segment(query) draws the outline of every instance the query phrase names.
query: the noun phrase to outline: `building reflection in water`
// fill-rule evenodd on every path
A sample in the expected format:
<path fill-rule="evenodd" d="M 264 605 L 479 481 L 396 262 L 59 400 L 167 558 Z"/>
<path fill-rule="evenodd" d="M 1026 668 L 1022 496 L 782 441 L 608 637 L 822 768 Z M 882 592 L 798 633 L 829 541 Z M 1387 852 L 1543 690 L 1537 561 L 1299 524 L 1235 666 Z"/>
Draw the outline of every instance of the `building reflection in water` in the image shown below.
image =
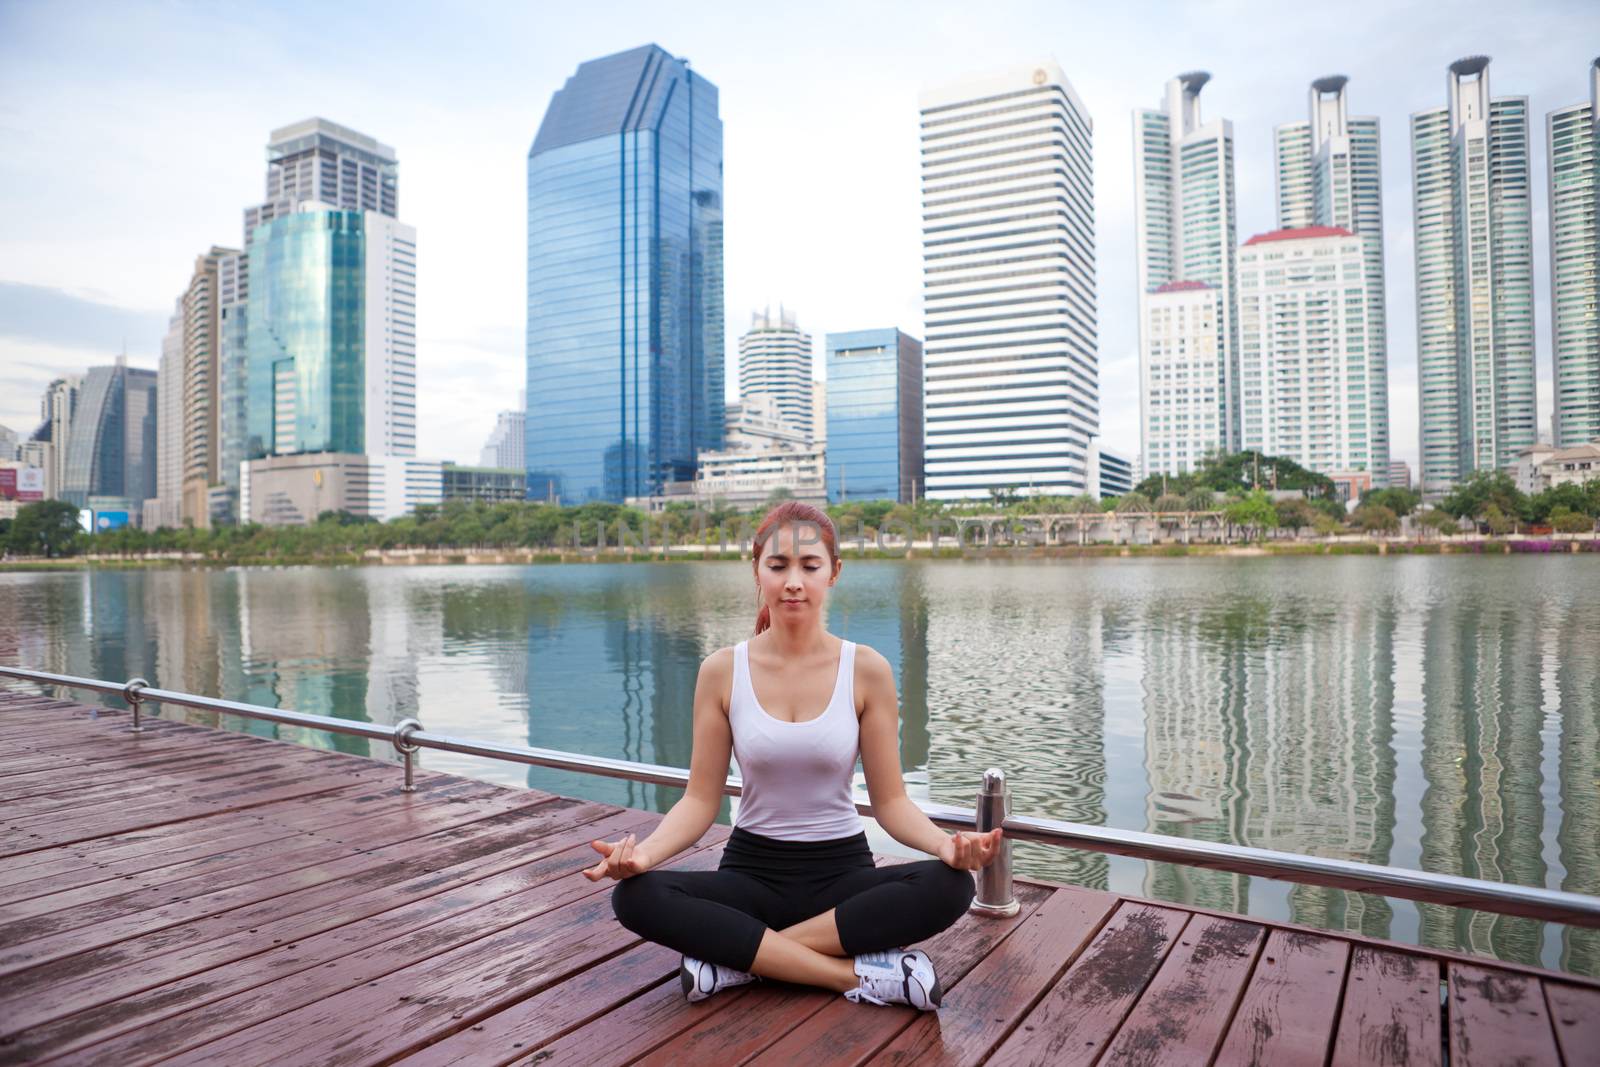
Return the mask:
<path fill-rule="evenodd" d="M 1085 563 L 851 562 L 831 601 L 830 628 L 882 652 L 894 667 L 901 694 L 901 756 L 913 796 L 970 805 L 984 767 L 1003 766 L 1012 779 L 1014 812 L 1600 894 L 1600 577 L 1579 559 L 1102 560 Z M 698 664 L 708 652 L 750 636 L 755 584 L 745 565 L 147 570 L 0 575 L 0 660 L 116 680 L 141 675 L 161 686 L 348 718 L 390 723 L 414 715 L 439 732 L 686 767 Z M 1019 871 L 1058 880 L 1599 974 L 1600 932 L 1055 848 L 1018 846 Z M 677 791 L 425 751 L 422 766 L 660 812 Z M 391 745 L 227 717 L 219 725 L 394 760 Z"/>

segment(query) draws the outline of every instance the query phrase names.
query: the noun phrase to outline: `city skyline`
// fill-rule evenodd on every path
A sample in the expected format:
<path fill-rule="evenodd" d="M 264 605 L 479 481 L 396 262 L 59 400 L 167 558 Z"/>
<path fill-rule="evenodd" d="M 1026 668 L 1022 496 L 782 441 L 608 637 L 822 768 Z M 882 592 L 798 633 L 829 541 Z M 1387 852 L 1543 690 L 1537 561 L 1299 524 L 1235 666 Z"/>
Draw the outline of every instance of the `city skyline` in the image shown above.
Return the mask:
<path fill-rule="evenodd" d="M 9 216 L 21 220 L 0 247 L 0 423 L 26 434 L 37 421 L 37 397 L 51 378 L 109 361 L 127 337 L 131 365 L 155 367 L 172 295 L 182 290 L 197 250 L 236 239 L 239 205 L 258 197 L 261 132 L 315 113 L 383 138 L 408 159 L 407 219 L 428 235 L 419 311 L 420 453 L 471 459 L 521 375 L 522 246 L 518 226 L 484 221 L 520 213 L 523 154 L 549 95 L 580 60 L 653 40 L 691 61 L 721 86 L 729 146 L 728 343 L 750 309 L 782 299 L 818 334 L 896 321 L 915 334 L 921 322 L 916 175 L 916 94 L 930 83 L 1052 51 L 1094 118 L 1103 443 L 1128 454 L 1139 450 L 1130 134 L 1123 117 L 1176 69 L 1212 70 L 1208 110 L 1235 122 L 1240 239 L 1273 228 L 1272 127 L 1292 119 L 1310 81 L 1334 71 L 1350 75 L 1360 111 L 1383 119 L 1393 454 L 1416 463 L 1417 433 L 1407 117 L 1438 103 L 1439 71 L 1459 56 L 1485 50 L 1495 56 L 1496 92 L 1529 96 L 1532 121 L 1584 97 L 1590 61 L 1584 36 L 1552 33 L 1578 5 L 1552 4 L 1510 18 L 1486 4 L 1443 27 L 1406 12 L 1266 27 L 1242 9 L 1225 17 L 1174 9 L 1159 40 L 1144 41 L 1130 16 L 1103 13 L 1087 24 L 1036 5 L 982 17 L 948 8 L 905 23 L 903 41 L 863 72 L 825 79 L 806 74 L 804 60 L 826 35 L 805 29 L 791 42 L 792 57 L 751 57 L 711 12 L 690 30 L 646 9 L 628 13 L 623 31 L 578 18 L 545 32 L 531 53 L 508 47 L 521 12 L 479 10 L 439 27 L 425 58 L 411 51 L 420 14 L 401 12 L 376 42 L 383 69 L 408 60 L 418 73 L 379 99 L 367 89 L 375 67 L 321 68 L 331 44 L 296 40 L 293 13 L 165 18 L 152 67 L 106 76 L 108 51 L 142 39 L 137 8 L 78 21 L 44 9 L 7 9 L 2 83 L 19 87 L 0 136 L 9 161 L 0 189 Z M 229 85 L 177 110 L 183 70 L 199 66 L 219 25 L 252 35 L 259 48 Z M 1533 225 L 1541 433 L 1550 425 L 1547 200 L 1536 192 Z M 185 129 L 200 121 L 210 137 L 201 160 L 165 161 L 152 148 L 181 113 Z M 284 64 L 312 75 L 256 89 L 251 73 Z M 481 181 L 481 204 L 464 204 L 457 192 L 462 167 Z M 842 177 L 830 162 L 854 152 L 871 163 Z M 477 48 L 469 77 L 447 45 Z M 1142 40 L 1136 60 L 1104 42 Z M 1534 137 L 1533 173 L 1545 169 L 1543 137 Z"/>

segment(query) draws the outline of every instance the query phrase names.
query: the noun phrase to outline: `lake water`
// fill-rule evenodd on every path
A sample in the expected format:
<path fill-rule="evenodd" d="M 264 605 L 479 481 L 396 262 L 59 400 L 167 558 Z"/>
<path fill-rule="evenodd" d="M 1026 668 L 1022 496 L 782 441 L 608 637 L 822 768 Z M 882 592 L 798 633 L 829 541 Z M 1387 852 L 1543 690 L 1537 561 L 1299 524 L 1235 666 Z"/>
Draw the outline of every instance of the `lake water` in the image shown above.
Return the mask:
<path fill-rule="evenodd" d="M 984 767 L 1003 766 L 1012 779 L 1014 812 L 1600 894 L 1600 558 L 1448 557 L 849 562 L 829 606 L 832 631 L 880 650 L 895 667 L 902 698 L 901 754 L 913 795 L 970 806 Z M 689 760 L 692 692 L 702 656 L 749 635 L 755 613 L 749 564 L 697 563 L 505 567 L 315 568 L 0 574 L 0 661 L 119 681 L 139 674 L 164 687 L 383 723 L 413 715 L 438 732 L 682 766 Z M 1041 846 L 1017 846 L 1020 872 L 1102 888 L 1600 975 L 1600 932 Z M 423 767 L 645 808 L 665 809 L 675 791 L 425 751 Z M 221 725 L 366 754 L 365 740 L 231 719 Z"/>

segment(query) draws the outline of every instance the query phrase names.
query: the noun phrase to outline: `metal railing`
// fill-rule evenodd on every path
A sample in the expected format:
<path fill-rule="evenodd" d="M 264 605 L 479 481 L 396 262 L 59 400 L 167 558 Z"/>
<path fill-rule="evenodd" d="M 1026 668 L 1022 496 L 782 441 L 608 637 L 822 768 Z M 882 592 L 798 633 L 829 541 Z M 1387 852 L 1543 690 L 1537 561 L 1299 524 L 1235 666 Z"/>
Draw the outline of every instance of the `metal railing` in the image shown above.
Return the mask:
<path fill-rule="evenodd" d="M 975 809 L 930 802 L 917 804 L 935 824 L 948 828 L 986 830 L 1002 825 L 1008 842 L 1027 841 L 1452 906 L 1589 927 L 1600 927 L 1600 897 L 1568 892 L 1230 844 L 1208 842 L 1009 813 L 1007 781 L 999 769 L 986 771 Z M 414 753 L 427 749 L 680 788 L 688 785 L 689 773 L 683 769 L 548 749 L 507 745 L 428 732 L 415 718 L 391 726 L 353 721 L 153 688 L 141 678 L 119 683 L 0 665 L 0 677 L 122 696 L 132 709 L 134 735 L 143 732 L 142 707 L 145 703 L 167 704 L 391 742 L 404 761 L 406 790 L 412 789 Z M 995 863 L 981 873 L 974 910 L 991 916 L 1015 913 L 1009 844 Z M 725 795 L 742 795 L 742 781 L 730 775 L 722 785 Z M 855 799 L 859 813 L 872 816 L 871 802 Z"/>

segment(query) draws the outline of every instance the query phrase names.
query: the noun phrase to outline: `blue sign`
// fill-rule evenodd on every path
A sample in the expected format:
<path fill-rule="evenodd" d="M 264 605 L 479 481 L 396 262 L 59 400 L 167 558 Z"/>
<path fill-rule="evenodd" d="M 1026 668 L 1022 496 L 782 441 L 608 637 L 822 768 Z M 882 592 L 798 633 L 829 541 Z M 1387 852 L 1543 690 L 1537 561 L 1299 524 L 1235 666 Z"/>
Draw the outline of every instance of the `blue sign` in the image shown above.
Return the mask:
<path fill-rule="evenodd" d="M 100 511 L 95 513 L 95 528 L 97 532 L 102 532 L 107 530 L 125 527 L 129 524 L 129 514 L 125 511 Z"/>

